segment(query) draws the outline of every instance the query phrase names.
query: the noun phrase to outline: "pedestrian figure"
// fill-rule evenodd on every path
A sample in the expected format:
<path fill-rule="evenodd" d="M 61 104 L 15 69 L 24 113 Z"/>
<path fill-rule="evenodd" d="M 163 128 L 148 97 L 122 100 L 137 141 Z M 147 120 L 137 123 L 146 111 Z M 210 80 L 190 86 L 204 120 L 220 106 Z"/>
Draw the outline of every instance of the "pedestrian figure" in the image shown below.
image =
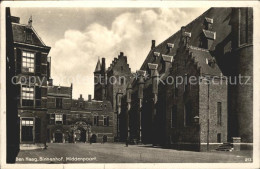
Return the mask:
<path fill-rule="evenodd" d="M 126 140 L 126 147 L 128 147 L 128 137 Z"/>

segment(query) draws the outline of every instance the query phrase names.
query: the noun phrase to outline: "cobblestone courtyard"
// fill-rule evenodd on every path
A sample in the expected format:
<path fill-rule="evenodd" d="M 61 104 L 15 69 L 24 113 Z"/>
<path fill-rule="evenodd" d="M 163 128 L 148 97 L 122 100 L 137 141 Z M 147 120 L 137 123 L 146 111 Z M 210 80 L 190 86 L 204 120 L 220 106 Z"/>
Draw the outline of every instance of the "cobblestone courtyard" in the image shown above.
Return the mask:
<path fill-rule="evenodd" d="M 48 144 L 47 150 L 21 150 L 17 158 L 17 163 L 135 163 L 133 162 L 140 163 L 216 163 L 220 162 L 224 163 L 245 162 L 250 162 L 252 158 L 252 151 L 226 152 L 210 151 L 212 152 L 202 152 L 182 151 L 170 149 L 156 148 L 146 145 L 130 145 L 127 147 L 123 144 L 110 143 L 102 144 L 98 143 L 92 144 L 86 144 L 82 143 L 74 144 L 64 144 L 54 143 L 52 144 Z"/>

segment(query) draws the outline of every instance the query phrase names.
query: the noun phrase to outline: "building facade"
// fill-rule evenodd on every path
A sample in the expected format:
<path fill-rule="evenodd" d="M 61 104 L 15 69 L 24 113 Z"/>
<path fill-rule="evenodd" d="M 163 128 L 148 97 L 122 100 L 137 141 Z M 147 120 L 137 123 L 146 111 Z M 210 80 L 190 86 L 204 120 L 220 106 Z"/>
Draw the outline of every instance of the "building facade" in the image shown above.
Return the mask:
<path fill-rule="evenodd" d="M 127 56 L 124 56 L 124 52 L 120 52 L 120 53 L 117 58 L 114 58 L 114 59 L 108 68 L 109 69 L 106 69 L 105 58 L 102 58 L 102 63 L 98 60 L 94 74 L 94 80 L 95 84 L 94 97 L 95 100 L 104 101 L 109 101 L 112 105 L 112 106 L 114 113 L 112 117 L 114 126 L 113 125 L 114 131 L 113 131 L 115 138 L 116 141 L 120 141 L 120 125 L 121 103 L 119 98 L 126 93 L 127 82 L 130 80 L 131 76 L 131 70 L 128 63 L 127 62 Z"/>
<path fill-rule="evenodd" d="M 78 99 L 72 99 L 72 84 L 70 87 L 60 86 L 48 86 L 48 101 L 47 105 L 48 111 L 47 117 L 48 121 L 47 132 L 47 141 L 54 143 L 73 143 L 84 142 L 82 143 L 91 142 L 95 143 L 98 142 L 113 142 L 114 138 L 113 131 L 113 113 L 111 104 L 107 101 L 100 101 L 92 100 L 90 95 L 88 96 L 88 100 L 84 100 L 81 94 Z"/>
<path fill-rule="evenodd" d="M 49 79 L 48 68 L 49 70 L 48 58 L 48 54 L 50 50 L 50 47 L 46 46 L 32 26 L 32 18 L 29 19 L 28 24 L 20 24 L 20 18 L 16 17 L 12 17 L 12 25 L 13 41 L 15 64 L 15 81 L 19 89 L 18 104 L 18 116 L 20 120 L 20 138 L 19 140 L 21 144 L 37 144 L 41 145 L 45 144 L 46 140 L 46 129 L 47 99 L 47 82 Z"/>
<path fill-rule="evenodd" d="M 121 123 L 125 124 L 121 131 L 122 140 L 130 139 L 133 142 L 151 143 L 155 145 L 161 145 L 170 147 L 183 148 L 202 150 L 206 147 L 208 150 L 211 146 L 231 141 L 235 137 L 240 137 L 242 142 L 248 143 L 252 143 L 253 134 L 252 121 L 253 86 L 252 85 L 253 67 L 252 62 L 253 58 L 252 29 L 253 20 L 252 15 L 252 8 L 211 8 L 200 16 L 164 41 L 160 44 L 156 46 L 153 39 L 151 49 L 140 70 L 137 71 L 138 77 L 136 80 L 130 81 L 125 94 L 121 100 L 121 108 L 124 118 L 121 119 Z M 248 84 L 233 83 L 240 76 L 250 76 Z M 178 81 L 181 76 L 182 82 Z"/>

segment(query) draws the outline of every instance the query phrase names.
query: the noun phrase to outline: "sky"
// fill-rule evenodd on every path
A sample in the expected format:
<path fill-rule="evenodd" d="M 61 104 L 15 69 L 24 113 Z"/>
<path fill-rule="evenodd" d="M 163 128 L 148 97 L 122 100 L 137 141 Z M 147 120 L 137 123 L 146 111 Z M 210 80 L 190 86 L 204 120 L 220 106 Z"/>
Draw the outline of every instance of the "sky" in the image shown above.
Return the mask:
<path fill-rule="evenodd" d="M 33 27 L 46 45 L 52 47 L 49 55 L 51 58 L 51 76 L 54 80 L 54 85 L 69 86 L 73 82 L 73 98 L 77 99 L 81 93 L 86 100 L 89 93 L 93 96 L 94 92 L 94 76 L 93 74 L 98 58 L 106 57 L 106 67 L 108 68 L 114 58 L 118 56 L 120 52 L 124 52 L 133 73 L 139 69 L 148 54 L 151 47 L 151 40 L 156 40 L 156 45 L 162 42 L 176 32 L 207 10 L 207 8 L 26 8 L 22 8 L 11 8 L 11 15 L 20 17 L 20 23 L 27 24 L 30 16 L 32 16 L 33 22 Z"/>

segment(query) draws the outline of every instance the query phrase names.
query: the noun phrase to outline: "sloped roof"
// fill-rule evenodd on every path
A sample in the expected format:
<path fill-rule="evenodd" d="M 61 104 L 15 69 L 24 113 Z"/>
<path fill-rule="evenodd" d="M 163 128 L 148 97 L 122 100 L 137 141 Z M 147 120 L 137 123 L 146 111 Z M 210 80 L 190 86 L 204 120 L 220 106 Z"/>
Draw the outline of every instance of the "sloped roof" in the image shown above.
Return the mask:
<path fill-rule="evenodd" d="M 213 29 L 212 31 L 216 32 L 216 38 L 213 43 L 210 49 L 214 49 L 216 45 L 223 41 L 230 33 L 231 31 L 231 25 L 229 25 L 231 14 L 232 8 L 211 8 L 205 12 L 187 25 L 186 26 L 186 32 L 191 32 L 192 35 L 190 41 L 190 45 L 198 47 L 199 46 L 201 34 L 203 33 L 205 17 L 210 18 L 214 20 Z M 176 55 L 176 52 L 179 47 L 179 44 L 181 35 L 181 31 L 180 30 L 174 34 L 150 51 L 147 57 L 141 67 L 142 70 L 147 70 L 147 63 L 155 63 L 159 65 L 157 70 L 161 73 L 164 73 L 160 70 L 162 69 L 161 59 L 161 55 L 155 62 L 154 57 L 154 52 L 160 52 L 158 53 L 174 56 Z M 174 46 L 170 51 L 167 47 L 167 43 L 175 44 L 174 45 Z"/>
<path fill-rule="evenodd" d="M 34 28 L 27 25 L 16 23 L 12 23 L 13 36 L 14 42 L 23 43 L 34 45 L 36 46 L 47 47 L 41 39 L 39 35 L 37 33 Z M 32 36 L 31 41 L 27 41 L 26 38 L 26 32 L 28 32 L 32 34 Z"/>
<path fill-rule="evenodd" d="M 212 45 L 210 50 L 213 50 L 220 43 L 226 39 L 231 32 L 231 27 L 230 23 L 232 8 L 210 8 L 197 18 L 185 26 L 185 32 L 191 32 L 190 45 L 196 47 L 200 46 L 200 42 L 201 34 L 203 34 L 203 29 L 206 27 L 202 24 L 206 21 L 205 20 L 211 23 L 214 19 L 213 29 L 212 32 L 216 32 L 215 39 Z M 151 50 L 149 51 L 148 55 L 142 65 L 140 70 L 148 70 L 148 63 L 159 64 L 157 69 L 160 75 L 162 80 L 163 80 L 169 75 L 169 71 L 164 72 L 162 64 L 162 56 L 167 55 L 175 57 L 176 54 L 179 47 L 181 36 L 181 31 L 179 30 L 174 34 L 164 41 Z M 216 75 L 220 75 L 221 71 L 216 63 L 214 68 L 210 67 L 206 62 L 206 57 L 208 60 L 213 59 L 211 53 L 196 49 L 190 49 L 190 50 L 201 68 L 202 73 L 207 74 Z M 137 80 L 134 80 L 132 84 L 133 88 L 133 92 L 137 90 L 136 85 Z M 145 86 L 149 86 L 151 84 L 151 80 L 147 79 Z M 154 51 L 161 54 L 155 60 Z M 168 44 L 174 44 L 173 48 L 169 49 Z M 214 37 L 210 33 L 209 37 Z"/>

